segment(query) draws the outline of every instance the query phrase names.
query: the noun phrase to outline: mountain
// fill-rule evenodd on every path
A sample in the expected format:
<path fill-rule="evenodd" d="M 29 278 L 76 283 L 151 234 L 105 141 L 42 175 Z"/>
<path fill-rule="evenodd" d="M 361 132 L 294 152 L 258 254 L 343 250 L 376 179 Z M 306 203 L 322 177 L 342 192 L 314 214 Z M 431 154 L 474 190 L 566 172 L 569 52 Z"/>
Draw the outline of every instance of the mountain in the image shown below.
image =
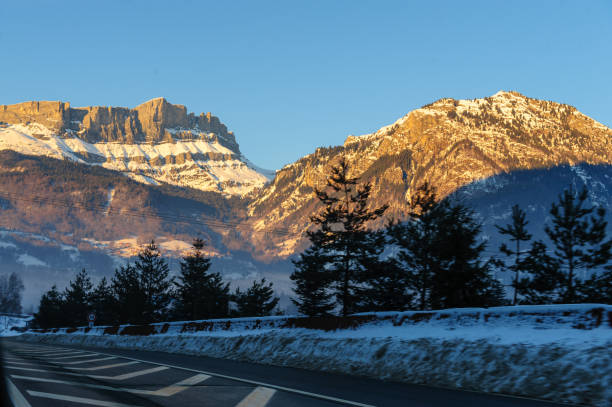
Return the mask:
<path fill-rule="evenodd" d="M 61 287 L 83 266 L 97 277 L 112 275 L 113 269 L 136 253 L 140 245 L 154 238 L 170 259 L 171 269 L 178 270 L 178 257 L 189 249 L 189 241 L 197 235 L 208 241 L 208 254 L 215 257 L 212 267 L 238 286 L 263 275 L 284 293 L 290 293 L 290 259 L 308 245 L 304 233 L 310 226 L 309 217 L 321 208 L 312 191 L 324 185 L 331 166 L 345 156 L 354 175 L 373 184 L 371 206 L 390 205 L 386 218 L 405 219 L 411 193 L 424 181 L 432 183 L 443 197 L 452 194 L 474 208 L 483 223 L 483 238 L 489 239 L 488 254 L 496 252 L 500 239 L 493 225 L 508 222 L 511 204 L 520 203 L 528 212 L 533 232 L 540 236 L 551 203 L 566 185 L 589 186 L 592 202 L 612 210 L 612 130 L 567 105 L 529 98 L 515 92 L 499 92 L 488 98 L 469 100 L 442 99 L 414 111 L 374 133 L 358 137 L 349 136 L 341 146 L 320 149 L 277 171 L 271 182 L 241 154 L 233 134 L 213 116 L 188 114 L 185 108 L 157 98 L 135 108 L 73 108 L 62 102 L 36 102 L 0 107 L 0 217 L 0 258 L 4 270 L 24 274 L 31 305 L 54 281 Z M 370 226 L 382 226 L 385 218 Z"/>
<path fill-rule="evenodd" d="M 372 184 L 372 206 L 390 205 L 386 218 L 404 219 L 412 192 L 426 180 L 438 189 L 439 195 L 443 197 L 470 183 L 519 170 L 545 169 L 563 165 L 612 163 L 612 130 L 568 105 L 528 98 L 516 92 L 501 91 L 490 97 L 472 100 L 442 99 L 411 112 L 390 125 L 382 128 L 374 133 L 358 137 L 349 136 L 341 147 L 321 148 L 278 171 L 274 181 L 251 193 L 248 208 L 249 219 L 242 227 L 243 235 L 250 238 L 249 245 L 256 248 L 256 256 L 264 259 L 290 255 L 305 247 L 304 231 L 309 227 L 309 216 L 320 207 L 313 194 L 314 188 L 324 186 L 330 167 L 343 155 L 350 164 L 353 174 Z M 278 228 L 288 228 L 290 236 L 277 236 L 266 233 Z"/>
<path fill-rule="evenodd" d="M 171 104 L 162 97 L 144 103 L 132 109 L 120 107 L 94 107 L 74 108 L 68 103 L 51 101 L 29 102 L 12 105 L 0 105 L 0 150 L 10 150 L 26 154 L 69 159 L 80 164 L 95 165 L 118 171 L 140 182 L 156 185 L 162 183 L 233 195 L 243 195 L 254 188 L 263 186 L 268 180 L 267 173 L 252 165 L 241 153 L 235 137 L 219 119 L 209 113 L 196 116 L 192 113 L 187 113 L 185 106 Z"/>

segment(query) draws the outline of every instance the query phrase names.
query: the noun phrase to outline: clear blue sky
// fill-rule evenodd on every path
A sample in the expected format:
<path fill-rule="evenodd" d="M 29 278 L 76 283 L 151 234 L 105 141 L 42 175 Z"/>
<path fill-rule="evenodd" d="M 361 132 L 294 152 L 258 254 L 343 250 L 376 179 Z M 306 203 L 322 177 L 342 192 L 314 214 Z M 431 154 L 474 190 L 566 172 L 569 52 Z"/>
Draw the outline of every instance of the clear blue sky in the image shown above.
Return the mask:
<path fill-rule="evenodd" d="M 488 96 L 499 90 L 516 90 L 531 97 L 569 103 L 608 126 L 612 126 L 612 1 L 377 1 L 176 1 L 29 1 L 7 0 L 0 9 L 0 105 L 32 100 L 64 100 L 75 106 L 92 105 L 133 106 L 160 95 L 197 113 L 211 111 L 235 132 L 243 153 L 254 163 L 274 170 L 322 146 L 341 144 L 348 134 L 365 134 L 391 122 L 415 108 L 442 97 L 471 98 Z"/>

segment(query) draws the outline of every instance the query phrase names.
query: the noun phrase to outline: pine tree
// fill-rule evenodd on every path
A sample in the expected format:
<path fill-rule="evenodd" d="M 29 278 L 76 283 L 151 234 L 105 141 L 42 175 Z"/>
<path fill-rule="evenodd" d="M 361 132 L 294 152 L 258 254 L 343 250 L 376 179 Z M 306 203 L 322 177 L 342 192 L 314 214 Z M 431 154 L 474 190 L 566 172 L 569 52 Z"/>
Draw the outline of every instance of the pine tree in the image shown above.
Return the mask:
<path fill-rule="evenodd" d="M 109 325 L 115 323 L 120 323 L 114 312 L 116 308 L 115 305 L 115 300 L 112 288 L 108 283 L 106 277 L 103 277 L 96 287 L 93 290 L 91 294 L 91 310 L 96 316 L 96 325 Z"/>
<path fill-rule="evenodd" d="M 64 301 L 63 296 L 57 289 L 56 285 L 53 285 L 51 289 L 42 295 L 39 305 L 38 312 L 34 314 L 34 324 L 41 328 L 53 328 L 65 326 L 66 320 L 63 310 L 63 305 Z"/>
<path fill-rule="evenodd" d="M 154 241 L 144 246 L 135 262 L 134 267 L 138 274 L 144 299 L 142 319 L 144 323 L 158 322 L 168 318 L 168 308 L 172 298 L 172 294 L 171 290 L 173 282 L 169 275 L 169 268 L 166 260 L 162 258 L 159 250 Z"/>
<path fill-rule="evenodd" d="M 390 226 L 389 233 L 398 249 L 396 260 L 398 266 L 404 270 L 403 282 L 416 296 L 417 307 L 421 309 L 497 305 L 503 303 L 503 288 L 499 282 L 491 276 L 490 263 L 481 260 L 485 244 L 479 240 L 481 226 L 475 221 L 471 210 L 449 198 L 437 202 L 435 189 L 426 183 L 419 187 L 412 198 L 410 216 L 407 222 Z"/>
<path fill-rule="evenodd" d="M 502 305 L 504 301 L 502 284 L 491 275 L 491 263 L 482 261 L 482 255 L 486 244 L 478 239 L 482 226 L 475 221 L 473 211 L 459 203 L 446 199 L 441 204 L 442 212 L 435 231 L 440 235 L 435 239 L 434 249 L 439 250 L 434 257 L 439 262 L 434 274 L 431 292 L 431 303 L 433 308 L 475 307 Z"/>
<path fill-rule="evenodd" d="M 360 302 L 360 308 L 364 311 L 401 311 L 410 309 L 412 304 L 413 294 L 408 288 L 405 282 L 406 272 L 392 259 L 382 261 L 378 261 L 367 267 L 364 273 L 364 279 L 365 285 L 362 291 L 363 297 Z"/>
<path fill-rule="evenodd" d="M 312 317 L 320 317 L 329 315 L 335 307 L 335 303 L 329 292 L 329 287 L 333 280 L 330 272 L 326 270 L 327 259 L 321 249 L 315 245 L 313 245 L 300 254 L 300 259 L 292 261 L 296 270 L 289 276 L 295 283 L 294 291 L 298 297 L 291 299 L 301 314 Z M 310 234 L 314 233 L 309 231 Z"/>
<path fill-rule="evenodd" d="M 196 238 L 193 243 L 193 252 L 188 256 L 184 257 L 181 263 L 181 271 L 178 278 L 181 282 L 175 282 L 176 290 L 175 318 L 191 320 L 226 317 L 228 313 L 228 308 L 230 295 L 229 290 L 229 283 L 224 283 L 220 274 L 208 272 L 211 262 L 210 258 L 205 257 L 203 253 L 204 241 Z"/>
<path fill-rule="evenodd" d="M 325 270 L 330 273 L 332 279 L 331 288 L 335 295 L 336 300 L 341 307 L 341 314 L 345 316 L 360 309 L 360 289 L 363 284 L 364 275 L 367 265 L 372 266 L 377 260 L 383 248 L 373 245 L 366 229 L 366 223 L 379 217 L 386 211 L 387 205 L 371 210 L 367 208 L 367 203 L 371 189 L 371 185 L 367 184 L 357 187 L 358 177 L 348 177 L 349 166 L 343 157 L 338 165 L 331 168 L 331 175 L 327 181 L 327 186 L 331 189 L 331 193 L 319 189 L 315 190 L 317 197 L 325 206 L 324 210 L 319 215 L 311 217 L 311 221 L 320 228 L 308 236 L 313 244 L 325 260 Z"/>
<path fill-rule="evenodd" d="M 552 225 L 546 225 L 545 230 L 555 249 L 554 253 L 561 269 L 559 274 L 561 290 L 561 301 L 568 303 L 580 302 L 580 294 L 578 290 L 583 279 L 577 273 L 582 269 L 585 273 L 592 268 L 605 265 L 612 257 L 612 240 L 605 241 L 605 231 L 607 224 L 605 220 L 605 212 L 604 208 L 584 207 L 589 193 L 585 187 L 577 196 L 571 186 L 559 196 L 558 203 L 552 203 L 550 211 L 552 218 Z M 594 212 L 596 216 L 589 216 Z"/>
<path fill-rule="evenodd" d="M 135 267 L 130 264 L 128 264 L 116 270 L 111 282 L 111 289 L 115 300 L 113 309 L 113 313 L 115 317 L 115 322 L 137 324 L 149 322 L 144 319 L 145 305 L 146 300 L 144 291 L 142 287 L 139 274 Z"/>
<path fill-rule="evenodd" d="M 67 319 L 67 324 L 70 326 L 82 326 L 87 324 L 87 317 L 88 313 L 91 309 L 91 294 L 93 286 L 89 276 L 85 269 L 83 269 L 76 275 L 75 279 L 70 281 L 63 294 L 64 301 L 63 302 L 62 311 Z"/>
<path fill-rule="evenodd" d="M 560 282 L 561 281 L 558 261 L 547 253 L 547 246 L 541 241 L 534 241 L 530 249 L 521 261 L 520 269 L 525 271 L 529 277 L 520 278 L 517 284 L 517 292 L 524 298 L 524 302 L 528 304 L 549 304 L 554 302 L 558 302 Z"/>
<path fill-rule="evenodd" d="M 271 282 L 266 286 L 266 279 L 262 278 L 261 282 L 254 281 L 252 286 L 243 292 L 238 288 L 234 293 L 233 297 L 238 309 L 238 315 L 241 316 L 246 317 L 269 316 L 278 303 L 279 299 L 278 297 L 274 297 L 273 285 Z"/>
<path fill-rule="evenodd" d="M 510 237 L 510 241 L 515 243 L 515 248 L 511 249 L 504 243 L 500 246 L 499 250 L 507 256 L 515 256 L 514 264 L 508 267 L 514 274 L 512 285 L 514 289 L 513 301 L 513 305 L 517 305 L 517 299 L 519 279 L 521 270 L 520 266 L 521 262 L 521 242 L 527 242 L 531 239 L 532 235 L 528 232 L 526 227 L 528 223 L 525 218 L 527 214 L 517 205 L 512 206 L 512 223 L 508 224 L 504 227 L 496 225 L 496 227 L 500 234 L 507 235 Z"/>
<path fill-rule="evenodd" d="M 444 204 L 438 204 L 435 191 L 428 183 L 424 183 L 417 190 L 411 198 L 409 218 L 406 222 L 398 224 L 389 224 L 388 233 L 399 250 L 395 260 L 396 266 L 404 272 L 397 284 L 406 287 L 416 296 L 416 306 L 422 310 L 427 308 L 431 305 L 430 297 L 434 276 L 439 265 L 432 253 L 439 253 L 444 242 L 439 241 L 438 222 L 444 210 Z"/>

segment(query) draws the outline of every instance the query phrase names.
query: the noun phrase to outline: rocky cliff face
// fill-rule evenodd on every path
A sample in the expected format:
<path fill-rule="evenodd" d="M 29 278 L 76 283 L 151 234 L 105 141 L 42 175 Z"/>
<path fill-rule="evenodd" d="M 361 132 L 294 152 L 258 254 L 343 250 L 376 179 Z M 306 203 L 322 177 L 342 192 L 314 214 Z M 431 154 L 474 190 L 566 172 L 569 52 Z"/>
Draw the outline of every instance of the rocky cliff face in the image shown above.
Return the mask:
<path fill-rule="evenodd" d="M 203 134 L 213 133 L 222 140 L 224 145 L 238 155 L 240 151 L 234 136 L 220 120 L 209 112 L 198 116 L 187 112 L 186 106 L 170 104 L 165 98 L 155 98 L 134 108 L 93 106 L 72 108 L 69 103 L 54 101 L 27 102 L 13 105 L 0 105 L 0 121 L 9 124 L 39 123 L 60 136 L 71 137 L 77 134 L 80 139 L 89 143 L 108 142 L 118 142 L 130 144 L 147 142 L 152 143 L 167 141 L 173 138 L 178 140 L 193 139 L 194 131 Z"/>
<path fill-rule="evenodd" d="M 548 168 L 565 164 L 612 164 L 612 130 L 581 113 L 571 106 L 528 98 L 515 92 L 499 92 L 491 97 L 473 100 L 442 99 L 412 112 L 374 133 L 359 137 L 349 136 L 342 146 L 318 149 L 313 153 L 281 169 L 272 183 L 252 194 L 252 201 L 249 206 L 250 221 L 243 228 L 244 235 L 250 237 L 252 246 L 257 248 L 259 256 L 264 258 L 292 254 L 306 244 L 303 233 L 309 226 L 309 216 L 319 208 L 313 193 L 313 188 L 324 186 L 330 167 L 343 155 L 350 163 L 354 175 L 360 176 L 362 181 L 372 183 L 372 205 L 389 204 L 388 217 L 404 219 L 412 192 L 423 182 L 428 181 L 438 189 L 440 196 L 445 196 L 473 181 L 512 171 Z M 274 229 L 289 230 L 289 237 L 271 234 Z"/>
<path fill-rule="evenodd" d="M 235 195 L 242 195 L 267 182 L 267 178 L 248 163 L 241 153 L 235 137 L 219 119 L 209 113 L 197 115 L 188 112 L 184 105 L 173 105 L 161 97 L 142 104 L 133 109 L 118 107 L 95 107 L 73 108 L 67 103 L 43 101 L 0 106 L 0 150 L 12 150 L 20 153 L 65 158 L 91 165 L 99 165 L 122 172 L 126 175 L 141 182 L 152 183 L 160 182 Z"/>

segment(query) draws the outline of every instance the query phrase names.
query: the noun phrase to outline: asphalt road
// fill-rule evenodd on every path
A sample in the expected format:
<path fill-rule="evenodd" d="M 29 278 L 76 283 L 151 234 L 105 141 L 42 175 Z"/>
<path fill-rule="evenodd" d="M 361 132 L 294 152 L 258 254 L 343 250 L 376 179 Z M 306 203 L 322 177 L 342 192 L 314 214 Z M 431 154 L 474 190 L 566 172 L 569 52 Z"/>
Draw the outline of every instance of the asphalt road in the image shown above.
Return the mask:
<path fill-rule="evenodd" d="M 135 406 L 185 406 L 235 407 L 378 406 L 426 407 L 447 406 L 509 407 L 514 406 L 543 407 L 562 406 L 553 403 L 528 399 L 389 382 L 289 368 L 262 365 L 219 359 L 157 352 L 84 348 L 26 343 L 12 339 L 2 341 L 4 359 L 3 364 L 9 397 L 16 407 L 39 406 L 103 406 L 112 407 Z"/>

